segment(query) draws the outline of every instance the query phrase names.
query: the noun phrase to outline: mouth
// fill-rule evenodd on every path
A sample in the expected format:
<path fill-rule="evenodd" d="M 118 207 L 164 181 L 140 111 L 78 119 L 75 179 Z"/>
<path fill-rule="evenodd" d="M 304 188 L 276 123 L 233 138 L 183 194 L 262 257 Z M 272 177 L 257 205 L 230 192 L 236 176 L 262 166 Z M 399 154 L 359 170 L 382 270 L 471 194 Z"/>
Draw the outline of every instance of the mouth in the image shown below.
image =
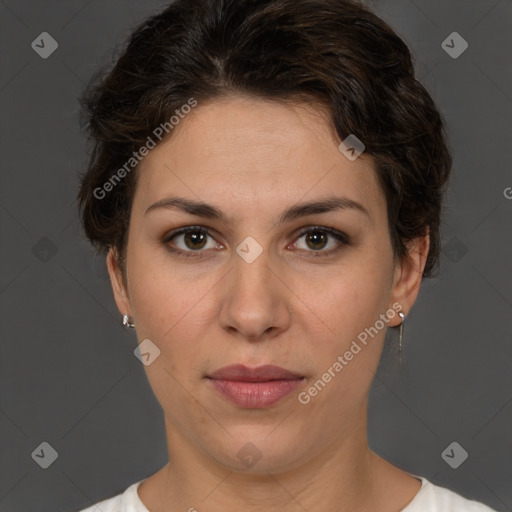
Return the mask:
<path fill-rule="evenodd" d="M 271 364 L 253 368 L 249 368 L 243 365 L 232 365 L 220 369 L 207 377 L 216 391 L 224 398 L 242 408 L 252 408 L 259 409 L 268 407 L 280 401 L 300 386 L 306 378 L 302 375 Z"/>

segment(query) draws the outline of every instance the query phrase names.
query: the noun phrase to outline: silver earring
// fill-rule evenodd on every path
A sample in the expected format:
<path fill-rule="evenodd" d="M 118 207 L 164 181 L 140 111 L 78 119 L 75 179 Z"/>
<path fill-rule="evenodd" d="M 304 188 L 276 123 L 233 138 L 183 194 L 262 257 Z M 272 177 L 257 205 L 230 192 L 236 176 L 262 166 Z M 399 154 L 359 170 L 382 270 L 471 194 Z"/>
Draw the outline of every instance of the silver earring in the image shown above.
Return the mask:
<path fill-rule="evenodd" d="M 405 316 L 403 312 L 398 312 L 398 315 L 401 317 L 402 321 L 400 325 L 399 334 L 399 362 L 400 374 L 402 371 L 402 342 L 403 332 L 404 322 Z"/>
<path fill-rule="evenodd" d="M 130 328 L 134 328 L 135 326 L 135 325 L 132 321 L 128 315 L 123 315 L 123 320 L 122 322 L 124 326 Z"/>

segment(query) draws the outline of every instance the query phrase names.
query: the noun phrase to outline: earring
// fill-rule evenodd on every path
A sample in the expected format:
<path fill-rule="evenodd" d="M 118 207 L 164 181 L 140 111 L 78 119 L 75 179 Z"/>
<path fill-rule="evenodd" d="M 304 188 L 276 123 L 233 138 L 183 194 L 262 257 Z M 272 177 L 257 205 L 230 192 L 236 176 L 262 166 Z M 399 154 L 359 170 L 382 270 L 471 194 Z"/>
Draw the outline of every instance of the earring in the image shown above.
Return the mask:
<path fill-rule="evenodd" d="M 402 371 L 402 342 L 403 332 L 404 322 L 405 316 L 403 312 L 398 312 L 398 315 L 401 317 L 402 321 L 400 325 L 399 334 L 399 362 L 400 374 Z"/>
<path fill-rule="evenodd" d="M 123 321 L 122 319 L 123 326 L 131 328 L 135 328 L 135 324 L 133 323 L 128 315 L 123 315 Z"/>

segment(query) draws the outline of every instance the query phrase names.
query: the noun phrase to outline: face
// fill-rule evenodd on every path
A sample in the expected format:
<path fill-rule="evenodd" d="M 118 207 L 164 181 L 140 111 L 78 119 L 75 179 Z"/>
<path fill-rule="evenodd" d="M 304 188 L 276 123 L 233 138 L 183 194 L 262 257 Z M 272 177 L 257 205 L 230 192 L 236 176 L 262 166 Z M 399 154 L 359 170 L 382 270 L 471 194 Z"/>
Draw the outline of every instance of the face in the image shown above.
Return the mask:
<path fill-rule="evenodd" d="M 133 317 L 139 343 L 148 338 L 161 354 L 144 369 L 164 412 L 170 449 L 184 447 L 232 469 L 258 472 L 290 469 L 347 440 L 349 433 L 365 427 L 364 412 L 371 383 L 379 361 L 387 326 L 399 325 L 398 309 L 407 314 L 417 295 L 429 239 L 421 240 L 414 255 L 399 264 L 393 259 L 384 193 L 379 186 L 371 158 L 364 153 L 352 162 L 341 151 L 323 110 L 309 105 L 296 106 L 240 97 L 199 104 L 173 131 L 171 137 L 149 152 L 137 170 L 139 177 L 131 214 L 127 252 L 127 288 L 123 287 L 113 251 L 106 258 L 119 311 Z M 252 368 L 273 364 L 292 373 L 293 380 L 278 376 L 275 382 L 243 383 L 211 378 L 218 369 L 237 364 Z M 177 197 L 214 206 L 217 216 L 204 206 L 193 213 L 176 206 L 154 204 Z M 301 204 L 328 200 L 339 201 L 342 207 L 300 209 Z M 245 455 L 261 458 L 252 468 Z"/>

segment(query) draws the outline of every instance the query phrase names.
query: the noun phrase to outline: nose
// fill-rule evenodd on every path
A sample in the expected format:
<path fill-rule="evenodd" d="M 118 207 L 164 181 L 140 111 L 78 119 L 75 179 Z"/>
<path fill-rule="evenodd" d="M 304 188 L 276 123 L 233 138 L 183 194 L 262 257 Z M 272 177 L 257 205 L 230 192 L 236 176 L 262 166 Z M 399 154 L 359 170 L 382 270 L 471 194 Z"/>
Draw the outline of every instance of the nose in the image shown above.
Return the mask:
<path fill-rule="evenodd" d="M 220 323 L 223 329 L 227 330 L 231 336 L 244 340 L 255 342 L 275 337 L 288 328 L 290 323 L 289 298 L 290 292 L 278 275 L 278 269 L 269 262 L 268 252 L 264 251 L 252 261 L 237 254 L 234 258 L 233 268 L 225 277 L 225 281 L 221 293 Z"/>

